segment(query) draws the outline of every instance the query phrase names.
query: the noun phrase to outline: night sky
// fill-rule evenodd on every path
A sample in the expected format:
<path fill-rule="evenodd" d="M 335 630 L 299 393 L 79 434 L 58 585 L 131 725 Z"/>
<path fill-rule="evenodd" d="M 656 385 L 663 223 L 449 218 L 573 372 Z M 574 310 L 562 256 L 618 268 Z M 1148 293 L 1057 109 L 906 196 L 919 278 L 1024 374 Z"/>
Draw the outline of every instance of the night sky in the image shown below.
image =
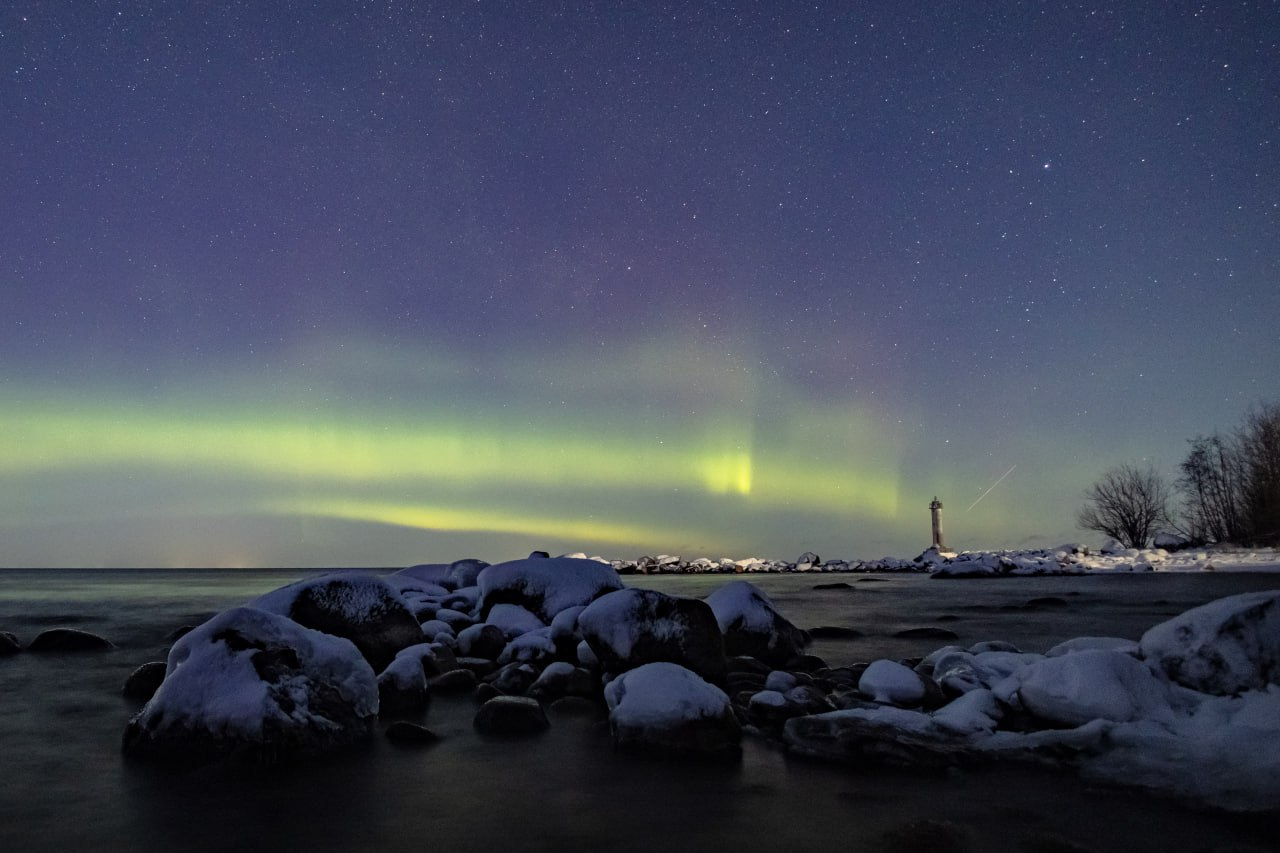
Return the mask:
<path fill-rule="evenodd" d="M 267 566 L 390 565 L 582 550 L 607 555 L 912 557 L 929 544 L 929 500 L 938 495 L 953 548 L 1030 547 L 1100 539 L 1073 526 L 1084 489 L 1110 464 L 1147 460 L 1172 473 L 1194 435 L 1233 428 L 1252 404 L 1280 399 L 1280 10 L 1276 2 L 1147 3 L 853 2 L 23 2 L 0 7 L 0 324 L 0 565 Z"/>

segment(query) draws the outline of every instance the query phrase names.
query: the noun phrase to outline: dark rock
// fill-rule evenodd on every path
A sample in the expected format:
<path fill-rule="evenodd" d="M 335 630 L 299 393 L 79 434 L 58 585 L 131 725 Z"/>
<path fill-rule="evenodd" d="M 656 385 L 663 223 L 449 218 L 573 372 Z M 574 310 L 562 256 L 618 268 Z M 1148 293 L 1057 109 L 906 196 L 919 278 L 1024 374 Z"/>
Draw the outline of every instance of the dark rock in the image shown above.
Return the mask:
<path fill-rule="evenodd" d="M 492 684 L 487 682 L 482 682 L 477 684 L 472 692 L 472 699 L 478 704 L 482 704 L 493 698 L 504 695 Z"/>
<path fill-rule="evenodd" d="M 598 719 L 604 716 L 606 710 L 604 704 L 586 697 L 570 695 L 560 698 L 552 702 L 547 709 L 550 714 L 558 716 Z"/>
<path fill-rule="evenodd" d="M 942 614 L 936 618 L 935 622 L 946 623 L 959 622 L 961 617 L 953 614 Z"/>
<path fill-rule="evenodd" d="M 574 666 L 565 662 L 554 662 L 544 669 L 527 691 L 527 695 L 536 698 L 545 703 L 549 703 L 568 695 L 583 697 L 592 697 L 598 694 L 599 684 L 594 674 L 584 668 Z"/>
<path fill-rule="evenodd" d="M 377 673 L 382 671 L 401 649 L 422 643 L 425 639 L 419 623 L 396 590 L 382 578 L 365 572 L 345 571 L 306 579 L 267 594 L 252 602 L 253 607 L 286 616 L 303 626 L 351 640 Z"/>
<path fill-rule="evenodd" d="M 458 634 L 458 649 L 461 654 L 468 657 L 485 658 L 495 661 L 506 647 L 507 639 L 502 629 L 495 625 L 487 624 L 469 626 Z"/>
<path fill-rule="evenodd" d="M 123 695 L 128 698 L 145 702 L 152 697 L 164 679 L 166 671 L 166 663 L 162 661 L 153 661 L 142 664 L 129 675 L 123 687 Z"/>
<path fill-rule="evenodd" d="M 704 599 L 711 608 L 724 638 L 725 653 L 729 655 L 749 655 L 780 669 L 801 655 L 809 637 L 780 614 L 772 602 L 763 592 L 747 581 L 733 581 L 716 590 Z"/>
<path fill-rule="evenodd" d="M 959 635 L 948 629 L 933 627 L 919 627 L 895 632 L 892 636 L 905 639 L 927 639 L 950 640 L 957 639 Z"/>
<path fill-rule="evenodd" d="M 1063 598 L 1052 596 L 1045 596 L 1030 599 L 1023 605 L 1024 609 L 1057 609 L 1069 606 L 1069 602 Z"/>
<path fill-rule="evenodd" d="M 631 588 L 609 593 L 586 607 L 578 616 L 578 625 L 585 641 L 606 672 L 617 674 L 652 662 L 671 662 L 691 670 L 712 683 L 723 683 L 727 667 L 722 636 L 713 611 L 704 601 L 670 596 L 653 590 Z"/>
<path fill-rule="evenodd" d="M 811 639 L 856 639 L 865 636 L 862 632 L 851 628 L 835 626 L 819 626 L 808 630 L 808 634 Z"/>
<path fill-rule="evenodd" d="M 789 660 L 786 664 L 786 668 L 797 673 L 810 673 L 827 669 L 827 662 L 818 656 L 810 654 L 804 654 Z"/>
<path fill-rule="evenodd" d="M 165 636 L 164 641 L 167 643 L 173 643 L 180 639 L 196 627 L 193 625 L 184 625 L 175 629 Z"/>
<path fill-rule="evenodd" d="M 424 726 L 404 720 L 394 722 L 387 726 L 385 734 L 388 740 L 394 743 L 406 746 L 425 746 L 438 742 L 441 737 Z"/>
<path fill-rule="evenodd" d="M 52 628 L 42 632 L 33 639 L 27 648 L 28 652 L 58 652 L 97 651 L 115 649 L 114 644 L 102 637 L 92 633 L 76 629 L 64 628 Z"/>
<path fill-rule="evenodd" d="M 797 558 L 796 565 L 806 565 L 815 566 L 821 564 L 821 558 L 814 552 L 810 551 L 806 551 Z"/>
<path fill-rule="evenodd" d="M 499 696 L 488 700 L 478 710 L 473 721 L 474 728 L 483 734 L 501 736 L 513 736 L 534 734 L 549 729 L 549 722 L 539 702 L 533 698 L 512 696 Z"/>
<path fill-rule="evenodd" d="M 476 674 L 468 669 L 459 668 L 441 674 L 428 680 L 428 690 L 433 693 L 448 694 L 466 693 L 472 691 L 478 682 Z"/>
<path fill-rule="evenodd" d="M 15 654 L 21 651 L 23 647 L 15 634 L 7 632 L 0 632 L 0 657 Z"/>
<path fill-rule="evenodd" d="M 523 695 L 532 685 L 536 680 L 539 674 L 537 670 L 528 663 L 513 662 L 499 668 L 496 672 L 485 678 L 501 693 L 509 695 Z"/>
<path fill-rule="evenodd" d="M 498 664 L 494 661 L 486 658 L 466 657 L 460 657 L 456 659 L 456 668 L 460 668 L 469 670 L 474 673 L 477 677 L 482 678 L 489 675 L 498 669 Z"/>
<path fill-rule="evenodd" d="M 738 672 L 747 672 L 756 674 L 766 677 L 775 669 L 753 657 L 744 655 L 727 657 L 726 664 L 727 671 L 731 673 Z"/>
<path fill-rule="evenodd" d="M 812 589 L 816 591 L 823 590 L 850 590 L 854 589 L 853 585 L 847 582 L 834 582 L 830 583 L 815 584 Z"/>

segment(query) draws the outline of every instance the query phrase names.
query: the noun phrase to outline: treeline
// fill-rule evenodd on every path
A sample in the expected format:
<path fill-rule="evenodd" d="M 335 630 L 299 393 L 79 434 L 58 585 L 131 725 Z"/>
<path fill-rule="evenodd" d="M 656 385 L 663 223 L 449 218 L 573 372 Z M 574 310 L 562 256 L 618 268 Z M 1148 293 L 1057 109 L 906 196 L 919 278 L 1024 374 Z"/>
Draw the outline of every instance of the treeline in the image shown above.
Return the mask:
<path fill-rule="evenodd" d="M 1151 466 L 1122 465 L 1109 470 L 1086 492 L 1086 501 L 1076 520 L 1081 528 L 1109 535 L 1128 547 L 1143 547 L 1162 529 L 1172 530 L 1189 546 L 1228 542 L 1245 545 L 1280 545 L 1280 402 L 1257 405 L 1234 431 L 1193 438 L 1172 486 Z"/>

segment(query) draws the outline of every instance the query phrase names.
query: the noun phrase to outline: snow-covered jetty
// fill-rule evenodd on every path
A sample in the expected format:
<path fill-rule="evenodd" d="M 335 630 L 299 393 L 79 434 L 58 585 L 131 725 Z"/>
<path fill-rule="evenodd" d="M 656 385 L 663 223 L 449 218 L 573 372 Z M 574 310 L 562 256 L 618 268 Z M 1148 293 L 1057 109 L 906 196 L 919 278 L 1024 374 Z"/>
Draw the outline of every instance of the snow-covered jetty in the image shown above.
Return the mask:
<path fill-rule="evenodd" d="M 430 743 L 426 711 L 433 697 L 469 693 L 477 703 L 475 727 L 481 736 L 530 736 L 549 727 L 549 708 L 607 715 L 616 748 L 733 760 L 744 735 L 774 739 L 796 754 L 857 765 L 933 768 L 1005 762 L 1046 763 L 1106 781 L 1235 811 L 1271 811 L 1280 800 L 1280 590 L 1233 596 L 1196 608 L 1148 630 L 1140 640 L 1083 636 L 1038 655 L 999 641 L 939 648 L 920 660 L 880 660 L 835 667 L 805 651 L 809 636 L 786 619 L 762 591 L 745 579 L 731 579 L 702 600 L 624 586 L 615 567 L 594 559 L 537 556 L 490 566 L 477 560 L 412 567 L 390 575 L 348 571 L 306 579 L 216 616 L 177 640 L 164 665 L 164 678 L 125 730 L 124 752 L 138 758 L 194 763 L 247 757 L 256 763 L 287 761 L 358 746 L 379 730 L 401 743 Z"/>

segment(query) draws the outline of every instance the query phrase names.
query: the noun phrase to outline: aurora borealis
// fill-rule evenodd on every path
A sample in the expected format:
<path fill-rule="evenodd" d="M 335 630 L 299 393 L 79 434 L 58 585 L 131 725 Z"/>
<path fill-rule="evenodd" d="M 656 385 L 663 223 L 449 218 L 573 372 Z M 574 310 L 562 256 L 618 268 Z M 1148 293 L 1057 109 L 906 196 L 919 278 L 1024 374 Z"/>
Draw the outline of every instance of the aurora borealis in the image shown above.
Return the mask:
<path fill-rule="evenodd" d="M 1280 339 L 1280 11 L 1271 3 L 1076 6 L 1072 4 L 710 3 L 286 2 L 273 3 L 15 2 L 0 10 L 3 93 L 0 254 L 0 565 L 15 566 L 393 565 L 476 556 L 495 561 L 539 548 L 609 555 L 911 557 L 928 543 L 928 501 L 939 495 L 953 547 L 1049 546 L 1093 537 L 1073 528 L 1083 489 L 1108 465 L 1145 458 L 1172 472 L 1192 436 L 1232 427 L 1251 404 L 1279 397 Z"/>

